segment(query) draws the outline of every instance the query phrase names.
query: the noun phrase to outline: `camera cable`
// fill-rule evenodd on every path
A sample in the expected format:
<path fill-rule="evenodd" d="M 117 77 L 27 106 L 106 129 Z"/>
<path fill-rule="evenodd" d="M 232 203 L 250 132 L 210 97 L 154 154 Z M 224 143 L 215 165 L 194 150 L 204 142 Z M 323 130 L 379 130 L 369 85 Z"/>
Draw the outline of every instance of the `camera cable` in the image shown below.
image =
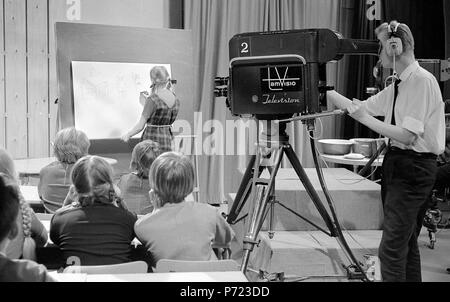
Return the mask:
<path fill-rule="evenodd" d="M 315 145 L 314 139 L 310 139 L 312 153 L 318 177 L 333 218 L 335 227 L 338 235 L 338 243 L 342 246 L 343 250 L 347 255 L 351 263 L 356 266 L 356 267 L 362 275 L 362 280 L 366 282 L 370 282 L 370 281 L 362 267 L 360 263 L 356 258 L 348 245 L 346 241 L 340 225 L 332 198 L 324 181 L 324 178 L 322 170 L 319 165 Z M 310 131 L 313 137 L 313 131 Z"/>

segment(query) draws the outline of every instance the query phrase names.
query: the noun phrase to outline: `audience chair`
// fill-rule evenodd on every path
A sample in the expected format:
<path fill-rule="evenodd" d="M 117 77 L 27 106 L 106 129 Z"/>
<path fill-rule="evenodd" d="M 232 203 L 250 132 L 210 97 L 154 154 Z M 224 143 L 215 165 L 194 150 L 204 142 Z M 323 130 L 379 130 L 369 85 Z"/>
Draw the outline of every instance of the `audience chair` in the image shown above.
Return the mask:
<path fill-rule="evenodd" d="M 94 274 L 142 274 L 147 273 L 148 267 L 147 263 L 143 261 L 137 261 L 133 262 L 112 265 L 92 266 L 69 266 L 64 269 L 63 273 L 71 273 Z"/>
<path fill-rule="evenodd" d="M 40 196 L 41 202 L 46 212 L 46 213 L 53 214 L 59 209 L 63 206 L 64 200 L 50 200 L 48 197 Z M 68 193 L 70 188 L 70 185 L 58 184 L 49 184 L 48 187 L 49 191 L 54 192 L 56 192 L 53 194 L 60 196 L 67 196 Z"/>
<path fill-rule="evenodd" d="M 241 270 L 239 264 L 235 261 L 230 259 L 226 260 L 199 261 L 178 260 L 162 259 L 157 262 L 156 266 L 155 273 L 182 272 L 214 272 L 237 271 Z"/>

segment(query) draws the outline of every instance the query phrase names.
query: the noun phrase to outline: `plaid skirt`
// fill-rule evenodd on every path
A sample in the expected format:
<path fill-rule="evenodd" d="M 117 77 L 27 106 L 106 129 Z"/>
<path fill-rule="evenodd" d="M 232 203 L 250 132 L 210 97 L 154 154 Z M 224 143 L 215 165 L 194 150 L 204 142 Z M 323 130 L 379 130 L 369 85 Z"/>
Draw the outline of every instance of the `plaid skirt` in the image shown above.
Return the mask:
<path fill-rule="evenodd" d="M 155 142 L 159 143 L 161 152 L 163 153 L 172 151 L 173 133 L 172 135 L 171 127 L 156 127 L 148 124 L 144 131 L 141 138 L 141 141 L 147 140 L 151 140 Z"/>

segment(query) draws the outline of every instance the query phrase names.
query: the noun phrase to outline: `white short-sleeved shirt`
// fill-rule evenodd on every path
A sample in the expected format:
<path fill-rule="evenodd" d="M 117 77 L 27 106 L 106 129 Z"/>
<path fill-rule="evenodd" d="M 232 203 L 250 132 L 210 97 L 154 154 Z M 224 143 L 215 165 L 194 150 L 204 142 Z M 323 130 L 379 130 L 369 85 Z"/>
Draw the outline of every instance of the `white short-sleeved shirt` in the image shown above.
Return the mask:
<path fill-rule="evenodd" d="M 415 61 L 406 68 L 399 77 L 401 81 L 398 86 L 398 95 L 395 108 L 395 117 L 396 125 L 405 129 L 417 135 L 417 140 L 411 145 L 405 145 L 395 140 L 391 140 L 391 145 L 403 149 L 407 149 L 422 153 L 432 153 L 439 155 L 443 153 L 445 148 L 445 123 L 444 104 L 441 93 L 440 88 L 436 79 L 433 75 L 423 68 Z M 369 114 L 376 116 L 384 116 L 387 124 L 391 123 L 394 95 L 394 85 L 391 84 L 379 93 L 371 97 L 364 102 L 365 107 Z"/>

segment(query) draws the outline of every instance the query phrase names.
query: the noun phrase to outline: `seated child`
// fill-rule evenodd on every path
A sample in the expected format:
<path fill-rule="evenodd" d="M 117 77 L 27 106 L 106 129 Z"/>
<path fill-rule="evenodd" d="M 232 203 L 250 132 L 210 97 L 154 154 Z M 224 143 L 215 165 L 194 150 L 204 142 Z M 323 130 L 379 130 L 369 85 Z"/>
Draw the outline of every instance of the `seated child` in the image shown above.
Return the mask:
<path fill-rule="evenodd" d="M 150 194 L 155 208 L 154 212 L 143 217 L 136 222 L 135 229 L 137 237 L 145 246 L 153 258 L 152 266 L 155 267 L 157 262 L 161 259 L 188 260 L 204 261 L 217 259 L 212 248 L 228 248 L 234 236 L 234 232 L 226 221 L 216 208 L 204 203 L 188 202 L 184 199 L 193 191 L 194 177 L 194 169 L 189 158 L 175 152 L 169 152 L 161 155 L 155 160 L 150 169 L 149 178 L 151 190 Z"/>
<path fill-rule="evenodd" d="M 28 260 L 11 260 L 6 255 L 6 250 L 11 240 L 15 238 L 19 232 L 17 221 L 17 217 L 20 212 L 20 204 L 18 188 L 14 183 L 9 182 L 4 176 L 0 176 L 0 282 L 48 282 L 55 281 L 48 275 L 47 270 L 44 266 Z"/>
<path fill-rule="evenodd" d="M 115 190 L 112 177 L 113 173 L 112 167 L 102 158 L 95 156 L 86 156 L 77 161 L 72 170 L 71 177 L 75 191 L 75 202 L 57 211 L 51 220 L 50 237 L 53 242 L 60 247 L 64 259 L 69 260 L 83 266 L 118 264 L 132 261 L 131 254 L 132 250 L 131 243 L 135 236 L 133 227 L 138 217 L 127 211 Z"/>
<path fill-rule="evenodd" d="M 148 172 L 152 163 L 159 154 L 159 144 L 150 140 L 146 140 L 139 143 L 133 149 L 130 167 L 134 171 L 121 177 L 119 181 L 118 186 L 121 192 L 121 197 L 126 204 L 129 211 L 138 215 L 143 215 L 153 212 L 153 206 L 151 203 L 149 195 L 149 187 Z"/>
<path fill-rule="evenodd" d="M 33 210 L 25 200 L 19 189 L 18 192 L 20 204 L 19 214 L 17 220 L 19 231 L 16 237 L 10 242 L 6 251 L 7 256 L 12 259 L 21 259 L 36 260 L 36 247 L 42 247 L 48 242 L 48 233 L 44 226 L 36 216 Z M 13 160 L 6 150 L 0 148 L 0 174 L 13 184 L 19 187 L 19 182 L 18 175 L 15 169 Z"/>
<path fill-rule="evenodd" d="M 53 213 L 62 206 L 68 194 L 69 188 L 71 184 L 70 175 L 72 169 L 77 160 L 88 154 L 88 150 L 90 146 L 90 142 L 85 133 L 74 128 L 67 128 L 57 132 L 53 147 L 53 152 L 57 160 L 40 170 L 40 178 L 38 186 L 38 190 L 39 196 L 48 201 L 59 203 L 61 205 L 55 205 L 43 202 L 48 212 Z"/>

